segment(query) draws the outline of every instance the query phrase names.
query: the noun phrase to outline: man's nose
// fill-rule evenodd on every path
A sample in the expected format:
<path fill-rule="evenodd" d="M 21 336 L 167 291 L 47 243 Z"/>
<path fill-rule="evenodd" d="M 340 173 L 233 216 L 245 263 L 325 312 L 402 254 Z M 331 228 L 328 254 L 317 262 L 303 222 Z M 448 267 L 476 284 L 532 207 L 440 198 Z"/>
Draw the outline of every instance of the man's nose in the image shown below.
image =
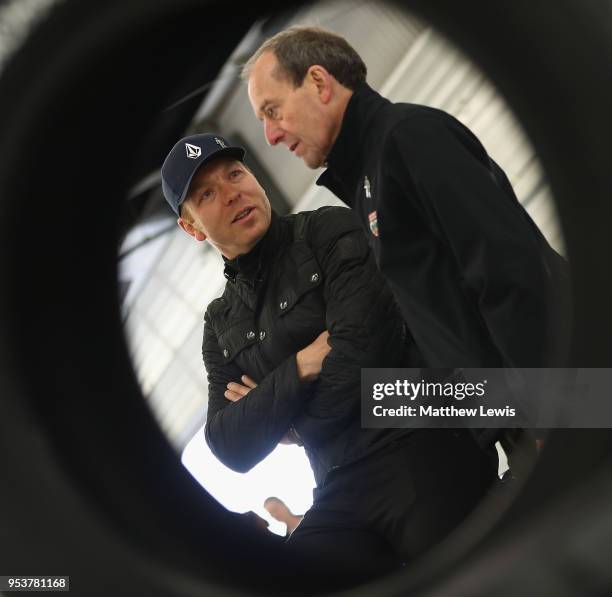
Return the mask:
<path fill-rule="evenodd" d="M 264 131 L 267 143 L 272 146 L 275 146 L 281 140 L 283 135 L 283 131 L 273 122 L 266 119 L 264 122 Z"/>
<path fill-rule="evenodd" d="M 222 199 L 224 204 L 229 206 L 235 202 L 240 198 L 240 192 L 236 189 L 231 187 L 227 187 L 222 190 Z"/>

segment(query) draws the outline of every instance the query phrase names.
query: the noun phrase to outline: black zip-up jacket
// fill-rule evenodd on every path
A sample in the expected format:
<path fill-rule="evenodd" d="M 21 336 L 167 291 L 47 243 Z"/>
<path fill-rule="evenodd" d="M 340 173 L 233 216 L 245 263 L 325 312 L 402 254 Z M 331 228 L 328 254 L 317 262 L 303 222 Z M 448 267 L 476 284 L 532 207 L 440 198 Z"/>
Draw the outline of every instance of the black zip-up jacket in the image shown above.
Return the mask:
<path fill-rule="evenodd" d="M 226 286 L 223 295 L 208 306 L 205 316 L 203 356 L 208 375 L 209 391 L 205 438 L 215 456 L 234 471 L 246 472 L 271 452 L 291 426 L 305 447 L 319 487 L 329 471 L 370 454 L 411 430 L 360 429 L 360 367 L 420 366 L 418 354 L 392 293 L 378 270 L 356 217 L 350 209 L 324 206 L 316 211 L 280 217 L 273 213 L 269 231 L 250 253 L 225 263 Z M 295 354 L 310 343 L 326 328 L 329 333 L 330 352 L 324 360 L 320 375 L 316 382 L 303 383 L 298 380 Z M 260 385 L 236 403 L 223 396 L 229 381 L 239 382 L 242 374 L 251 376 Z"/>
<path fill-rule="evenodd" d="M 551 248 L 516 197 L 504 172 L 488 155 L 476 137 L 456 119 L 443 111 L 423 106 L 391 102 L 364 84 L 356 90 L 349 101 L 338 137 L 328 157 L 328 167 L 317 182 L 331 190 L 357 212 L 383 274 L 390 283 L 415 340 L 429 367 L 534 367 L 566 365 L 570 323 L 569 264 Z"/>

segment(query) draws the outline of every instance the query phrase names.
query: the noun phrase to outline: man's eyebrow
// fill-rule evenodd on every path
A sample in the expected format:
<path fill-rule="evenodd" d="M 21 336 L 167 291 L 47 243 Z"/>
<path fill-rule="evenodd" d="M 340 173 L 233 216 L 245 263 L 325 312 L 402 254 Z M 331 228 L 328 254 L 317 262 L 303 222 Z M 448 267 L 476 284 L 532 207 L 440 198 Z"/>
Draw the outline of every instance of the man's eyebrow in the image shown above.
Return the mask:
<path fill-rule="evenodd" d="M 194 197 L 197 195 L 199 198 L 199 193 L 202 189 L 210 184 L 210 177 L 207 177 L 203 179 L 199 179 L 196 183 L 192 183 L 190 187 L 186 198 Z"/>
<path fill-rule="evenodd" d="M 203 187 L 207 186 L 209 183 L 209 177 L 206 177 L 206 178 L 198 180 L 191 188 L 190 190 L 190 194 L 198 191 Z"/>

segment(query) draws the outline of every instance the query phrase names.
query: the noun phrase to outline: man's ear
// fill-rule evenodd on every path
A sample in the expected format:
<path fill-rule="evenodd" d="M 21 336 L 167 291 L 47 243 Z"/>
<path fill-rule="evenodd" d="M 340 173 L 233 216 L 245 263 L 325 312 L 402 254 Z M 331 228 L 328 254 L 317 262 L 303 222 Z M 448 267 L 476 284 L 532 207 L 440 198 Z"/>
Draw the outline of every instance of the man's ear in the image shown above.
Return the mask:
<path fill-rule="evenodd" d="M 331 100 L 332 94 L 332 85 L 335 80 L 331 74 L 322 66 L 318 65 L 311 65 L 307 71 L 306 78 L 315 85 L 320 99 L 326 104 Z"/>
<path fill-rule="evenodd" d="M 179 227 L 183 229 L 185 232 L 199 241 L 203 241 L 206 240 L 207 236 L 181 217 L 179 217 L 177 221 Z"/>

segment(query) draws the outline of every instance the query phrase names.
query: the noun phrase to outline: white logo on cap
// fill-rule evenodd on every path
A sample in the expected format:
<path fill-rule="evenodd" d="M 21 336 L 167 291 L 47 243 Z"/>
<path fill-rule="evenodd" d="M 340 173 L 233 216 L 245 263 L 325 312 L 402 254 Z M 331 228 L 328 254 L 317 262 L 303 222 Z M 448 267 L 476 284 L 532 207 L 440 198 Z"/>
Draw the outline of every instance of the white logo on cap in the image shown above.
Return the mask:
<path fill-rule="evenodd" d="M 200 156 L 201 154 L 201 148 L 197 146 L 187 143 L 185 143 L 187 155 L 188 158 L 194 159 Z"/>
<path fill-rule="evenodd" d="M 214 140 L 221 148 L 225 148 L 227 147 L 223 140 L 219 138 L 215 137 L 214 136 Z"/>

